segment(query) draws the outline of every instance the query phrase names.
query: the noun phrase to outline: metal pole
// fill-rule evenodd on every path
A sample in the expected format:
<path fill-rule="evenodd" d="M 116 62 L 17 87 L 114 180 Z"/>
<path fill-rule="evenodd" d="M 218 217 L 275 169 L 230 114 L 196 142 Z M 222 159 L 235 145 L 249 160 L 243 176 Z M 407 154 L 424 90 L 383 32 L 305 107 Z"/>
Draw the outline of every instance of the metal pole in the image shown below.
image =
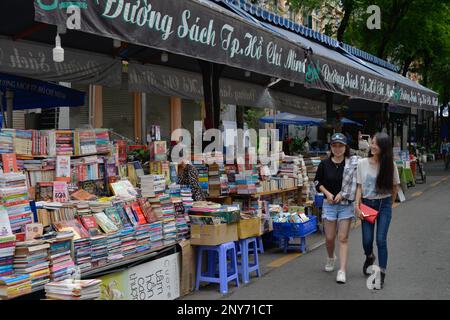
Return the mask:
<path fill-rule="evenodd" d="M 12 91 L 8 90 L 6 91 L 7 107 L 7 126 L 8 128 L 12 128 L 13 126 L 13 102 L 14 94 Z"/>
<path fill-rule="evenodd" d="M 146 126 L 147 122 L 146 123 L 147 107 L 147 97 L 146 93 L 142 93 L 141 112 L 141 132 L 142 140 L 143 144 L 147 145 L 147 130 Z"/>

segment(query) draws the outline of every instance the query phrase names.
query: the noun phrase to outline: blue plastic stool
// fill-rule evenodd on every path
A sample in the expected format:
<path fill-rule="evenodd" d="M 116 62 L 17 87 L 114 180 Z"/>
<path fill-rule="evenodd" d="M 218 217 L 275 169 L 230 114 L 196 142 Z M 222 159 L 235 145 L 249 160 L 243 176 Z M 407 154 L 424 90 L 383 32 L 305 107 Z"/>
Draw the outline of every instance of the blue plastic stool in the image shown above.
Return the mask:
<path fill-rule="evenodd" d="M 250 237 L 252 238 L 242 239 L 239 242 L 241 262 L 237 264 L 240 266 L 239 271 L 241 273 L 243 282 L 248 284 L 250 277 L 250 273 L 255 272 L 259 278 L 261 276 L 259 264 L 258 253 L 258 242 L 256 237 Z M 250 261 L 250 255 L 253 254 L 254 258 L 253 264 Z M 250 246 L 253 245 L 253 247 Z"/>
<path fill-rule="evenodd" d="M 196 290 L 199 290 L 200 282 L 220 283 L 220 292 L 225 295 L 228 291 L 228 282 L 235 280 L 236 282 L 236 286 L 239 286 L 239 281 L 236 250 L 234 242 L 230 242 L 215 246 L 199 246 L 197 256 L 197 267 Z M 207 265 L 207 274 L 202 273 L 202 261 L 204 252 L 207 252 L 208 256 Z M 228 265 L 228 257 L 232 261 Z M 216 268 L 218 265 L 218 275 Z"/>
<path fill-rule="evenodd" d="M 257 248 L 259 252 L 259 253 L 263 254 L 264 252 L 264 248 L 262 238 L 260 235 L 258 238 L 257 236 Z M 237 255 L 240 255 L 241 253 L 240 249 L 240 245 L 239 241 L 235 241 L 237 253 Z M 249 248 L 249 253 L 253 253 L 254 248 Z"/>

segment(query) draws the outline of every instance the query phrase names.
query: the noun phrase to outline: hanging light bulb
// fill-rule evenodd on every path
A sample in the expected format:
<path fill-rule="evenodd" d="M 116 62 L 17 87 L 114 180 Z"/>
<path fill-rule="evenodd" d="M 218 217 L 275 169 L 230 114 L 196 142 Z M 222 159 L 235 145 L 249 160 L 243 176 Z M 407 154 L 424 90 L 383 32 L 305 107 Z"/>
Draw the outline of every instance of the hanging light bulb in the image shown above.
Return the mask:
<path fill-rule="evenodd" d="M 294 82 L 290 82 L 290 87 L 294 87 L 295 85 L 295 83 Z"/>
<path fill-rule="evenodd" d="M 163 52 L 161 55 L 161 62 L 166 63 L 168 62 L 169 58 L 168 54 L 167 52 Z"/>
<path fill-rule="evenodd" d="M 54 61 L 59 63 L 64 61 L 64 50 L 61 46 L 61 40 L 58 32 L 55 41 L 55 47 L 53 50 L 53 59 Z"/>
<path fill-rule="evenodd" d="M 249 71 L 245 71 L 245 77 L 247 77 L 247 78 L 251 76 L 251 72 Z"/>

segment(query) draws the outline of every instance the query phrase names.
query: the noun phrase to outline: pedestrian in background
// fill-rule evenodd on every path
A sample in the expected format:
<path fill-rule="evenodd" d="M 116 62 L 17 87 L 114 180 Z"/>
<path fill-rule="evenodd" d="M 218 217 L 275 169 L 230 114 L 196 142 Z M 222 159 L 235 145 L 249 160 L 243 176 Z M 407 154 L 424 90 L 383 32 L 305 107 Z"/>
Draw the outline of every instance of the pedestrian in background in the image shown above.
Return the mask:
<path fill-rule="evenodd" d="M 362 221 L 362 235 L 364 252 L 366 257 L 363 267 L 363 274 L 368 275 L 367 270 L 369 266 L 373 265 L 376 259 L 373 253 L 373 247 L 375 224 L 365 221 L 359 206 L 362 203 L 378 211 L 378 216 L 376 220 L 376 242 L 378 250 L 379 262 L 379 266 L 381 270 L 381 286 L 383 287 L 385 279 L 388 257 L 387 236 L 392 215 L 392 205 L 395 201 L 397 193 L 397 189 L 400 182 L 398 171 L 393 159 L 393 153 L 391 139 L 386 133 L 377 133 L 371 141 L 370 147 L 369 158 L 365 158 L 360 160 L 357 167 L 357 183 L 358 185 L 356 194 L 355 209 L 357 215 Z"/>
<path fill-rule="evenodd" d="M 330 272 L 334 272 L 336 258 L 335 251 L 335 242 L 337 230 L 340 248 L 339 254 L 340 264 L 336 279 L 337 283 L 345 283 L 348 253 L 348 238 L 352 219 L 355 219 L 353 201 L 355 200 L 356 188 L 356 170 L 358 162 L 358 157 L 350 157 L 350 149 L 347 143 L 346 137 L 341 133 L 336 133 L 331 137 L 330 146 L 331 148 L 330 157 L 322 161 L 319 165 L 315 178 L 315 185 L 318 192 L 322 192 L 325 196 L 323 204 L 323 213 L 322 218 L 324 222 L 326 241 L 326 247 L 328 255 L 327 261 L 325 267 L 325 271 Z"/>
<path fill-rule="evenodd" d="M 441 144 L 441 153 L 443 156 L 445 168 L 445 170 L 448 170 L 450 161 L 450 153 L 449 155 L 450 148 L 450 144 L 447 140 L 445 137 Z"/>

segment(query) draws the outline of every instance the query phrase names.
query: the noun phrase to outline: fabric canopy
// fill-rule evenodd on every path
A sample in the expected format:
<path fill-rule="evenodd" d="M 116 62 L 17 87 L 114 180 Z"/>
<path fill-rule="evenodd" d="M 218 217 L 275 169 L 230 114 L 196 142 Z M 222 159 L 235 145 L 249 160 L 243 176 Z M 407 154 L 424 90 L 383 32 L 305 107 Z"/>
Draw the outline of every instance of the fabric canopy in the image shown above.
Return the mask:
<path fill-rule="evenodd" d="M 341 119 L 342 124 L 349 125 L 363 126 L 362 124 L 352 120 L 344 117 L 344 118 Z"/>
<path fill-rule="evenodd" d="M 289 113 L 279 113 L 274 116 L 268 116 L 260 118 L 260 122 L 267 123 L 272 123 L 276 122 L 278 124 L 284 124 L 288 125 L 290 124 L 295 125 L 314 126 L 318 126 L 325 122 L 325 120 L 320 118 L 315 118 L 297 115 Z"/>
<path fill-rule="evenodd" d="M 0 73 L 0 90 L 2 93 L 2 104 L 4 112 L 7 106 L 6 92 L 9 91 L 13 93 L 13 110 L 19 110 L 41 108 L 68 107 L 77 107 L 85 104 L 85 93 L 66 87 L 51 83 L 29 78 Z"/>

